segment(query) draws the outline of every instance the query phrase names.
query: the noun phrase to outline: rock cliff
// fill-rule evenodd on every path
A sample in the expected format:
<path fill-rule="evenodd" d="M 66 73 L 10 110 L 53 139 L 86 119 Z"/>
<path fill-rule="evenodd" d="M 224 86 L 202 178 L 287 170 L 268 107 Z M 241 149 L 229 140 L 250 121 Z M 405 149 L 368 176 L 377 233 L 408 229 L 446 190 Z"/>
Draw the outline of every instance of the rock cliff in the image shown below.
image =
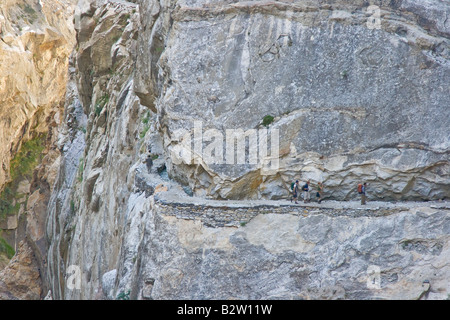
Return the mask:
<path fill-rule="evenodd" d="M 66 88 L 68 59 L 74 45 L 73 29 L 70 19 L 74 7 L 70 1 L 48 1 L 44 3 L 32 1 L 8 0 L 2 2 L 0 14 L 0 48 L 1 70 L 0 101 L 1 105 L 0 114 L 0 137 L 1 141 L 0 152 L 2 166 L 0 170 L 0 187 L 10 180 L 10 161 L 20 148 L 22 143 L 30 139 L 33 134 L 48 132 L 49 122 L 54 121 L 59 124 L 58 117 L 62 107 Z"/>
<path fill-rule="evenodd" d="M 332 199 L 351 200 L 358 181 L 368 181 L 373 196 L 387 200 L 427 200 L 445 198 L 449 193 L 448 133 L 449 99 L 446 88 L 449 81 L 449 26 L 446 16 L 449 7 L 426 6 L 420 1 L 383 1 L 381 6 L 368 6 L 369 2 L 359 1 L 299 1 L 197 2 L 182 3 L 170 10 L 170 3 L 149 6 L 149 12 L 158 12 L 156 20 L 144 21 L 144 25 L 151 25 L 153 34 L 150 45 L 142 40 L 137 62 L 145 72 L 137 83 L 137 89 L 157 87 L 154 104 L 146 103 L 151 98 L 140 99 L 144 104 L 157 111 L 165 146 L 170 155 L 167 168 L 170 176 L 189 186 L 196 195 L 222 199 L 276 199 L 284 196 L 291 181 L 298 179 L 324 183 L 327 187 L 327 196 Z M 279 140 L 275 156 L 263 145 L 261 136 L 236 147 L 245 149 L 245 159 L 227 155 L 235 148 L 228 134 L 233 129 L 252 136 L 252 130 L 262 129 L 265 116 L 273 117 L 268 130 L 278 130 Z M 193 140 L 191 155 L 179 156 L 180 130 L 190 132 Z M 277 159 L 276 167 L 263 170 L 272 157 Z M 200 122 L 201 128 L 196 132 L 195 121 Z M 256 148 L 259 156 L 250 158 Z"/>
<path fill-rule="evenodd" d="M 79 0 L 73 18 L 77 42 L 68 64 L 65 86 L 64 113 L 49 145 L 60 153 L 45 212 L 35 217 L 46 236 L 28 239 L 0 277 L 2 297 L 37 298 L 21 295 L 10 286 L 20 269 L 27 267 L 28 260 L 16 258 L 31 248 L 40 267 L 40 298 L 67 299 L 398 299 L 447 299 L 450 291 L 449 126 L 449 41 L 448 3 L 412 0 L 394 1 L 227 1 Z M 293 205 L 288 201 L 290 182 L 296 179 L 325 183 L 325 202 Z M 357 203 L 356 183 L 367 180 L 369 204 L 364 207 Z M 35 200 L 36 207 L 46 201 Z"/>
<path fill-rule="evenodd" d="M 0 4 L 0 157 L 1 165 L 0 178 L 0 270 L 4 268 L 11 256 L 17 251 L 16 255 L 9 266 L 0 275 L 0 289 L 13 288 L 6 296 L 18 298 L 40 298 L 42 283 L 39 270 L 44 270 L 42 262 L 46 254 L 45 231 L 45 220 L 48 201 L 54 185 L 59 166 L 60 154 L 59 150 L 55 145 L 64 112 L 65 94 L 68 80 L 67 73 L 69 56 L 75 44 L 74 32 L 72 24 L 74 1 L 56 0 L 42 2 L 38 1 L 6 0 Z M 7 274 L 14 275 L 9 280 Z"/>

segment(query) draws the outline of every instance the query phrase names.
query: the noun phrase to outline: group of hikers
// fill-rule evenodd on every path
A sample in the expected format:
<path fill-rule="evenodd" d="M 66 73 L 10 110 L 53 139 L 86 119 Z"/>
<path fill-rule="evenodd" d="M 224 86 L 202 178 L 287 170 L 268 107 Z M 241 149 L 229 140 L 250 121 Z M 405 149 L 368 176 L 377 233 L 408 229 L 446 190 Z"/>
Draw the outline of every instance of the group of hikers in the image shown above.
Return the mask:
<path fill-rule="evenodd" d="M 303 193 L 303 197 L 304 203 L 310 202 L 311 201 L 310 192 L 311 188 L 309 179 L 300 189 L 300 185 L 299 180 L 297 180 L 291 184 L 291 189 L 292 195 L 290 201 L 292 202 L 295 200 L 296 205 L 298 202 L 298 198 L 300 191 Z M 320 181 L 317 185 L 317 189 L 316 196 L 318 203 L 321 203 L 322 199 L 323 185 Z"/>
<path fill-rule="evenodd" d="M 291 190 L 292 194 L 290 200 L 292 204 L 293 200 L 298 205 L 298 198 L 301 191 L 303 195 L 303 199 L 304 203 L 311 202 L 311 188 L 312 190 L 311 184 L 309 179 L 300 189 L 299 179 L 297 180 L 291 184 Z M 367 184 L 366 182 L 358 184 L 358 193 L 361 197 L 361 204 L 364 205 L 366 204 L 366 192 Z M 323 195 L 323 183 L 318 181 L 315 195 L 318 203 L 321 203 Z"/>

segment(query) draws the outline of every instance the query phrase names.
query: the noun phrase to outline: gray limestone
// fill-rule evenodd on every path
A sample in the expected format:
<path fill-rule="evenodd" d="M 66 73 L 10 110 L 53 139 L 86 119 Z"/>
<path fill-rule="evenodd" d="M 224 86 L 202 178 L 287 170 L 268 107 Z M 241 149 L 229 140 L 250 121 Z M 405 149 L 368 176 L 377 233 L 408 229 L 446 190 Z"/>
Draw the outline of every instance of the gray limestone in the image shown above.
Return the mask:
<path fill-rule="evenodd" d="M 139 0 L 135 2 L 117 1 L 81 1 L 75 16 L 78 46 L 74 55 L 79 104 L 66 104 L 67 118 L 84 111 L 86 133 L 63 132 L 60 141 L 64 153 L 50 205 L 47 229 L 49 242 L 47 279 L 54 299 L 114 299 L 129 292 L 130 299 L 447 299 L 449 292 L 449 128 L 449 27 L 444 18 L 449 6 L 444 2 L 382 1 L 380 9 L 381 28 L 368 28 L 368 1 L 272 1 L 163 1 Z M 266 172 L 260 164 L 207 163 L 197 152 L 195 163 L 178 158 L 175 151 L 182 145 L 183 132 L 192 134 L 192 151 L 212 150 L 212 139 L 199 145 L 193 134 L 194 121 L 200 121 L 205 132 L 226 139 L 226 129 L 267 130 L 262 121 L 267 114 L 275 117 L 267 129 L 280 131 L 279 168 Z M 288 201 L 290 182 L 295 179 L 325 182 L 324 202 L 294 206 Z M 66 272 L 71 265 L 79 267 L 81 288 L 70 289 Z M 368 181 L 368 204 L 363 207 L 358 203 L 357 182 Z M 254 145 L 249 141 L 240 150 L 250 150 Z"/>

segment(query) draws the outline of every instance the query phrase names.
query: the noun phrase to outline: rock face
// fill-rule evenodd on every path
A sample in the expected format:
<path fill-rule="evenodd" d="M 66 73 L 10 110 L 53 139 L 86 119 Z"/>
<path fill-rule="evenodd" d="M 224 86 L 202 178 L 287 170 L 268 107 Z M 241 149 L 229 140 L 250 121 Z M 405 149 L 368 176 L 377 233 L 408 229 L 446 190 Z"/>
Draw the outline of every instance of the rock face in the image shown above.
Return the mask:
<path fill-rule="evenodd" d="M 68 58 L 74 44 L 73 31 L 69 21 L 73 11 L 73 1 L 57 0 L 36 3 L 36 1 L 7 0 L 2 2 L 0 10 L 0 75 L 0 159 L 2 165 L 0 169 L 0 189 L 9 180 L 10 160 L 19 149 L 22 143 L 38 133 L 44 133 L 48 131 L 49 118 L 58 117 L 66 91 Z"/>
<path fill-rule="evenodd" d="M 448 3 L 415 1 L 278 1 L 226 1 L 80 0 L 75 9 L 76 46 L 68 65 L 64 114 L 51 143 L 60 156 L 42 171 L 51 171 L 54 182 L 43 200 L 35 186 L 28 207 L 39 208 L 48 200 L 46 213 L 32 217 L 27 225 L 28 242 L 40 271 L 42 285 L 34 297 L 60 299 L 447 299 L 449 294 L 450 219 L 449 192 L 449 97 L 446 91 L 450 79 Z M 287 199 L 290 182 L 295 179 L 325 183 L 325 203 L 291 206 Z M 364 208 L 356 202 L 356 183 L 363 180 L 369 182 L 368 203 Z M 0 276 L 3 298 L 23 298 L 9 287 L 3 272 Z M 229 148 L 234 138 L 241 139 L 236 148 Z M 388 203 L 374 200 L 408 200 L 400 203 Z"/>
<path fill-rule="evenodd" d="M 448 208 L 444 209 L 419 207 L 379 217 L 362 215 L 369 209 L 360 209 L 360 216 L 329 214 L 324 208 L 291 208 L 291 214 L 260 214 L 241 227 L 206 227 L 199 218 L 181 219 L 161 213 L 150 202 L 137 209 L 145 214 L 130 214 L 129 230 L 124 240 L 124 245 L 132 243 L 137 236 L 141 240 L 136 250 L 127 250 L 123 256 L 125 264 L 117 270 L 120 292 L 131 291 L 131 298 L 140 299 L 381 299 L 419 299 L 426 295 L 430 298 L 445 299 L 449 288 L 448 278 L 450 270 L 448 266 L 450 217 Z M 152 291 L 148 293 L 147 284 L 152 278 Z M 131 270 L 131 280 L 127 277 Z"/>
<path fill-rule="evenodd" d="M 1 212 L 0 225 L 5 224 L 4 230 L 16 230 L 20 225 L 17 220 L 21 221 L 20 213 L 30 212 L 28 219 L 42 219 L 45 225 L 46 200 L 49 196 L 55 180 L 58 163 L 59 151 L 52 147 L 56 139 L 58 127 L 61 123 L 67 80 L 68 58 L 74 44 L 73 29 L 67 21 L 72 16 L 73 4 L 69 1 L 48 1 L 43 4 L 38 4 L 34 1 L 3 1 L 0 14 L 0 75 L 0 156 L 2 165 L 0 169 L 0 190 L 3 190 L 6 183 L 13 183 L 17 189 L 11 189 L 21 203 L 18 215 L 4 217 L 5 212 Z M 34 175 L 30 172 L 30 177 L 23 177 L 23 172 L 18 172 L 14 178 L 10 169 L 11 161 L 26 142 L 41 137 L 47 137 L 41 141 L 43 148 L 40 167 Z M 14 248 L 20 241 L 23 236 L 9 237 Z M 33 217 L 35 210 L 39 218 Z M 8 220 L 15 220 L 13 225 Z M 15 178 L 20 181 L 10 181 Z"/>
<path fill-rule="evenodd" d="M 133 59 L 138 19 L 137 8 L 133 3 L 121 1 L 107 1 L 103 3 L 80 3 L 75 16 L 75 26 L 78 46 L 74 54 L 73 73 L 70 84 L 71 94 L 67 102 L 66 127 L 61 131 L 60 142 L 63 150 L 58 179 L 49 205 L 47 231 L 49 245 L 47 274 L 53 298 L 80 298 L 87 299 L 96 297 L 102 275 L 113 268 L 118 261 L 123 233 L 122 226 L 129 202 L 130 190 L 134 189 L 133 169 L 135 161 L 141 162 L 140 158 L 144 140 L 139 138 L 143 130 L 143 121 L 149 111 L 142 106 L 133 91 Z M 78 270 L 83 277 L 82 282 L 87 281 L 92 285 L 80 294 L 80 290 L 65 286 L 71 270 Z M 82 258 L 87 264 L 79 264 Z"/>
<path fill-rule="evenodd" d="M 168 171 L 170 176 L 186 184 L 198 195 L 227 199 L 276 198 L 286 194 L 290 182 L 296 179 L 324 182 L 330 199 L 350 200 L 354 196 L 357 182 L 368 181 L 373 196 L 387 200 L 417 200 L 446 198 L 449 194 L 449 136 L 448 123 L 450 103 L 446 88 L 449 81 L 449 25 L 444 22 L 448 4 L 426 6 L 420 1 L 387 1 L 374 9 L 360 1 L 323 1 L 318 5 L 311 1 L 277 2 L 254 1 L 210 4 L 194 1 L 171 10 L 172 25 L 161 46 L 162 54 L 158 61 L 161 72 L 155 77 L 161 89 L 155 103 L 169 156 Z M 225 157 L 229 150 L 227 130 L 234 129 L 250 130 L 260 128 L 266 114 L 275 117 L 268 129 L 279 130 L 279 162 L 274 171 L 262 172 L 264 158 L 258 157 L 258 164 L 249 164 L 251 160 L 246 158 L 245 164 L 237 165 L 238 158 L 231 165 Z M 180 144 L 179 129 L 190 132 L 194 141 L 192 145 L 192 158 L 177 158 L 177 148 Z M 154 24 L 154 41 L 165 28 L 158 28 L 158 21 L 163 24 L 167 4 L 162 4 L 158 20 Z M 254 144 L 260 153 L 264 147 L 259 136 L 258 145 L 250 140 L 247 155 Z M 208 161 L 212 146 L 217 146 L 217 139 L 219 156 Z M 155 51 L 137 60 L 154 61 Z M 194 132 L 195 121 L 201 122 L 202 128 L 198 134 Z M 139 86 L 153 87 L 151 80 Z"/>
<path fill-rule="evenodd" d="M 7 0 L 2 2 L 0 10 L 0 159 L 0 199 L 2 203 L 0 210 L 0 236 L 17 254 L 2 274 L 1 298 L 12 297 L 23 299 L 39 299 L 42 292 L 42 284 L 40 271 L 44 269 L 47 246 L 45 233 L 47 205 L 58 172 L 60 151 L 56 146 L 57 134 L 64 111 L 64 103 L 68 77 L 67 73 L 69 57 L 75 42 L 71 18 L 73 14 L 74 1 L 67 0 L 33 1 Z M 1 257 L 0 269 L 4 268 L 7 262 Z M 6 203 L 15 210 L 5 210 Z M 28 244 L 22 244 L 27 238 Z"/>
<path fill-rule="evenodd" d="M 9 263 L 6 268 L 0 271 L 0 300 L 37 300 L 41 298 L 42 288 L 42 280 L 40 272 L 37 266 L 39 265 L 31 248 L 26 241 L 22 241 L 18 247 L 16 254 Z"/>
<path fill-rule="evenodd" d="M 141 1 L 79 1 L 74 19 L 78 40 L 71 71 L 65 117 L 58 141 L 62 154 L 58 176 L 48 207 L 48 265 L 45 272 L 49 291 L 53 299 L 230 299 L 381 299 L 446 299 L 449 291 L 449 202 L 390 204 L 370 201 L 363 209 L 355 202 L 299 207 L 267 199 L 286 198 L 291 179 L 298 178 L 325 182 L 327 198 L 351 200 L 354 196 L 354 183 L 363 179 L 369 181 L 369 199 L 436 199 L 448 197 L 448 95 L 444 94 L 448 76 L 448 30 L 443 13 L 448 7 L 442 3 L 425 7 L 416 1 L 384 2 L 382 7 L 369 8 L 366 2 L 269 2 Z M 235 132 L 242 137 L 247 130 L 255 129 L 259 143 L 266 133 L 268 153 L 260 152 L 256 155 L 270 161 L 274 129 L 279 129 L 279 167 L 265 172 L 262 163 L 232 165 L 206 161 L 203 152 L 225 160 L 227 129 L 243 129 Z M 240 150 L 254 151 L 251 138 Z M 228 199 L 247 199 L 241 202 Z"/>

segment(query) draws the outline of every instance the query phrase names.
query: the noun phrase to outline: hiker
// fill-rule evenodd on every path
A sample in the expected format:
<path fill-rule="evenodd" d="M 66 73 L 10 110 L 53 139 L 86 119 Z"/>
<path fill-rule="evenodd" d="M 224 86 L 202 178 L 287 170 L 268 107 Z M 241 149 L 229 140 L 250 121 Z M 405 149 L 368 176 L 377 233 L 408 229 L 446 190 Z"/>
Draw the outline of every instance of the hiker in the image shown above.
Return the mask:
<path fill-rule="evenodd" d="M 149 174 L 151 171 L 151 169 L 153 165 L 153 161 L 152 156 L 149 152 L 145 161 L 148 172 Z"/>
<path fill-rule="evenodd" d="M 310 194 L 309 187 L 310 181 L 308 180 L 302 188 L 303 193 L 304 203 L 309 202 L 310 200 Z"/>
<path fill-rule="evenodd" d="M 320 204 L 322 200 L 323 186 L 323 185 L 320 181 L 317 186 L 317 189 L 316 196 L 318 200 L 319 205 Z"/>
<path fill-rule="evenodd" d="M 297 179 L 296 181 L 291 187 L 292 191 L 291 201 L 292 203 L 293 199 L 295 199 L 295 203 L 298 204 L 297 200 L 298 196 L 298 192 L 299 182 Z"/>
<path fill-rule="evenodd" d="M 358 192 L 361 196 L 361 205 L 365 205 L 366 203 L 366 190 L 367 184 L 364 182 L 363 184 L 359 184 L 358 187 Z"/>

